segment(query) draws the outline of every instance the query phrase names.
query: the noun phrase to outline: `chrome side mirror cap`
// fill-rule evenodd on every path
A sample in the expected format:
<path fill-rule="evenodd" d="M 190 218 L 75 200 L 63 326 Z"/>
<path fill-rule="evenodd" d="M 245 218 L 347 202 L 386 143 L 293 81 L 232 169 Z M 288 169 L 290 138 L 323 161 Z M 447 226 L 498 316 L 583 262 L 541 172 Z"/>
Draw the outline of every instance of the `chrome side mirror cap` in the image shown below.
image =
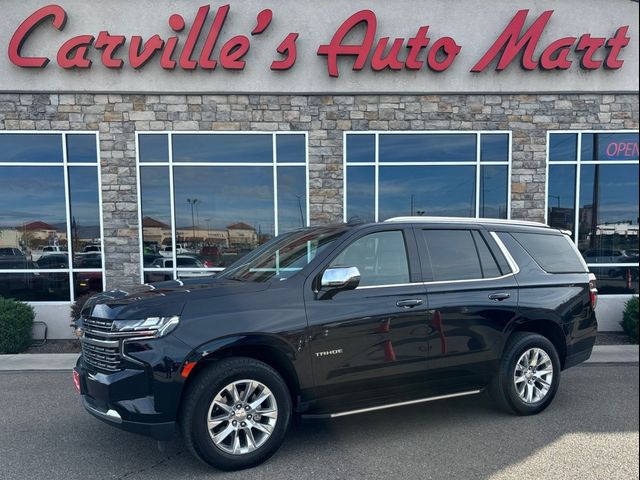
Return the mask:
<path fill-rule="evenodd" d="M 321 280 L 321 288 L 326 290 L 335 289 L 354 289 L 359 285 L 360 279 L 360 273 L 357 267 L 332 267 L 324 271 Z"/>

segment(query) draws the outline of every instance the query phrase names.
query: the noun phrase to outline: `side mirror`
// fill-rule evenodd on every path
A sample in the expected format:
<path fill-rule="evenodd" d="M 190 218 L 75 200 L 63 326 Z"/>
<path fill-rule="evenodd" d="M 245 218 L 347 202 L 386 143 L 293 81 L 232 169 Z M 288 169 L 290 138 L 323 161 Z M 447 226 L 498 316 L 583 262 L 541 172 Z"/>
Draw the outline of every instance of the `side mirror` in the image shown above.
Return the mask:
<path fill-rule="evenodd" d="M 325 270 L 321 279 L 321 288 L 326 290 L 337 289 L 354 289 L 359 285 L 360 279 L 360 273 L 357 267 L 333 267 Z"/>

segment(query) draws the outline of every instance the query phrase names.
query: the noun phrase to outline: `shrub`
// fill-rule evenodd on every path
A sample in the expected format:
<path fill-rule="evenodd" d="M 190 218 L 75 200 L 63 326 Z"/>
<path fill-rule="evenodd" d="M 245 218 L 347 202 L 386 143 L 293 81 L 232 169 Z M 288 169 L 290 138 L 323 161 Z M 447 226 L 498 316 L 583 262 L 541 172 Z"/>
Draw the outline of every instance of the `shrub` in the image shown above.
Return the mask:
<path fill-rule="evenodd" d="M 639 344 L 639 297 L 631 297 L 631 299 L 625 303 L 625 307 L 623 313 L 623 320 L 620 322 L 624 331 L 627 335 L 630 341 L 635 344 Z"/>
<path fill-rule="evenodd" d="M 26 304 L 16 301 L 12 299 L 0 298 L 0 354 L 13 354 L 22 352 L 30 346 L 32 341 L 32 326 L 35 314 L 32 307 Z"/>

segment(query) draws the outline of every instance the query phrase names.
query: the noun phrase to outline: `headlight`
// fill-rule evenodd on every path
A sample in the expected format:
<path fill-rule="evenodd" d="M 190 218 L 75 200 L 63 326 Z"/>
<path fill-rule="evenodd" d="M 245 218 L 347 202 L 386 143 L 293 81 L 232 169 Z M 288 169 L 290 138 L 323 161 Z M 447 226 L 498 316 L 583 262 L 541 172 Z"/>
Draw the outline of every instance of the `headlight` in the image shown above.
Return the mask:
<path fill-rule="evenodd" d="M 112 330 L 116 332 L 129 333 L 133 336 L 148 336 L 161 337 L 167 335 L 176 328 L 179 322 L 179 316 L 174 316 L 170 317 L 149 317 L 145 319 L 137 320 L 114 320 Z"/>

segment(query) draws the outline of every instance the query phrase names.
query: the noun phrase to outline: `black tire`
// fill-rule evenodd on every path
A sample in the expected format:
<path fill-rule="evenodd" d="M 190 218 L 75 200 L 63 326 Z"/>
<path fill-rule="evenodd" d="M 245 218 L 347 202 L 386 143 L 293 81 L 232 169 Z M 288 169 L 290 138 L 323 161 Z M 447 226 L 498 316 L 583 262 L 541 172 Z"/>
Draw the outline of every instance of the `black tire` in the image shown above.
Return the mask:
<path fill-rule="evenodd" d="M 545 410 L 553 400 L 558 390 L 561 369 L 559 357 L 555 347 L 547 338 L 535 333 L 525 332 L 516 332 L 510 337 L 503 353 L 498 372 L 493 379 L 489 389 L 490 395 L 500 408 L 506 411 L 520 415 L 533 415 Z M 514 381 L 514 372 L 518 361 L 523 354 L 531 348 L 540 348 L 549 355 L 553 368 L 553 376 L 549 390 L 543 398 L 536 402 L 527 403 L 519 396 Z"/>
<path fill-rule="evenodd" d="M 277 372 L 265 363 L 250 358 L 236 357 L 217 361 L 199 373 L 190 385 L 184 399 L 180 419 L 180 429 L 187 447 L 194 456 L 213 467 L 223 470 L 237 470 L 251 467 L 262 463 L 274 454 L 284 440 L 291 418 L 292 406 L 290 394 L 285 383 Z M 218 393 L 233 382 L 246 379 L 257 381 L 266 386 L 271 392 L 276 401 L 278 414 L 272 433 L 265 443 L 252 452 L 241 454 L 232 454 L 226 452 L 214 443 L 207 426 L 207 418 L 212 401 Z"/>

